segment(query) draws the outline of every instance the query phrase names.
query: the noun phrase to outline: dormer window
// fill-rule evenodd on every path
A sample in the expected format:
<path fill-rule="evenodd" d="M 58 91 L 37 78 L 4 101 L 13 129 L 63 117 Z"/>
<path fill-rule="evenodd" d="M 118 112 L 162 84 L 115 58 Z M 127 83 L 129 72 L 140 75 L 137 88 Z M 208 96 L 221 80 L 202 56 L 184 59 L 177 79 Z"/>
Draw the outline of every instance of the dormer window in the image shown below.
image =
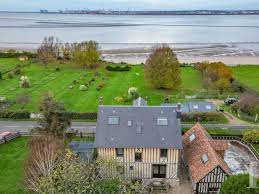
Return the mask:
<path fill-rule="evenodd" d="M 208 154 L 207 153 L 202 155 L 202 160 L 204 164 L 208 162 L 209 158 L 208 159 Z"/>
<path fill-rule="evenodd" d="M 196 139 L 196 137 L 195 133 L 191 134 L 189 137 L 189 141 L 191 142 Z"/>
<path fill-rule="evenodd" d="M 206 109 L 209 110 L 211 110 L 211 106 L 210 105 L 206 105 Z"/>
<path fill-rule="evenodd" d="M 111 125 L 119 125 L 119 117 L 117 116 L 111 116 L 109 117 L 108 118 L 108 124 Z"/>
<path fill-rule="evenodd" d="M 128 123 L 128 127 L 132 127 L 132 122 L 133 124 L 132 120 L 129 120 Z"/>
<path fill-rule="evenodd" d="M 136 130 L 137 135 L 138 134 L 142 134 L 142 126 L 141 125 L 137 125 Z"/>
<path fill-rule="evenodd" d="M 198 110 L 198 105 L 193 105 L 193 109 Z"/>
<path fill-rule="evenodd" d="M 166 118 L 158 118 L 157 121 L 157 125 L 160 126 L 167 126 L 168 124 L 168 119 Z"/>

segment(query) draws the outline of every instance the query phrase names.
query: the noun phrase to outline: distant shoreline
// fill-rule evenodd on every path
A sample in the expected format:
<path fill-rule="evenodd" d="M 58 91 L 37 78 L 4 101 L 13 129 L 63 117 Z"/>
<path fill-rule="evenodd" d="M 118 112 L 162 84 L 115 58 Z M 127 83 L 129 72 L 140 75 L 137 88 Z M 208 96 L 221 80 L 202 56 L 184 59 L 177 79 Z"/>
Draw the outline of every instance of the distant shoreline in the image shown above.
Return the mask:
<path fill-rule="evenodd" d="M 173 48 L 178 57 L 179 61 L 182 63 L 194 63 L 204 61 L 216 62 L 221 61 L 231 66 L 242 65 L 259 65 L 259 51 L 242 50 L 236 46 L 233 46 L 233 44 L 211 44 L 189 44 L 182 46 L 183 45 L 174 46 L 178 44 L 174 44 Z M 149 55 L 152 51 L 152 46 L 144 47 L 140 43 L 139 47 L 118 48 L 112 49 L 102 49 L 101 51 L 103 59 L 107 61 L 119 63 L 124 62 L 131 64 L 140 64 L 145 62 Z M 16 49 L 21 51 L 23 50 L 27 51 L 36 52 L 36 47 L 32 48 L 27 47 L 25 48 L 19 48 L 14 45 L 10 47 L 4 47 L 0 45 L 0 50 Z M 258 42 L 254 44 L 259 44 Z"/>
<path fill-rule="evenodd" d="M 129 16 L 175 16 L 188 15 L 193 16 L 197 15 L 198 16 L 206 16 L 210 15 L 221 16 L 219 15 L 225 16 L 229 15 L 233 16 L 244 15 L 259 15 L 259 10 L 201 10 L 173 11 L 116 11 L 84 10 L 79 10 L 59 11 L 10 11 L 6 11 L 2 10 L 4 11 L 0 11 L 0 13 L 20 13 L 47 14 L 60 14 L 69 15 L 67 14 L 76 15 L 113 15 L 124 16 L 122 15 Z"/>

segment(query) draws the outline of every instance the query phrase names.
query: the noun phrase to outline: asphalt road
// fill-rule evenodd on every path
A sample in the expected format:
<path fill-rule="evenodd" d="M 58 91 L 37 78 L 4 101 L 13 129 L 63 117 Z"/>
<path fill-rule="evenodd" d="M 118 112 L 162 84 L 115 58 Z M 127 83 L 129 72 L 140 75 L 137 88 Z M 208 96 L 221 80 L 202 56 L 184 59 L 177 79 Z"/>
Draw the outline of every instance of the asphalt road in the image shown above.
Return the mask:
<path fill-rule="evenodd" d="M 18 132 L 16 131 L 23 132 L 30 132 L 31 129 L 35 127 L 37 127 L 37 122 L 33 121 L 0 121 L 0 132 L 8 131 L 13 132 Z M 203 124 L 204 127 L 210 129 L 215 129 L 217 128 L 226 129 L 243 130 L 248 128 L 252 128 L 259 129 L 259 125 L 240 125 L 222 124 Z M 94 122 L 72 122 L 72 128 L 83 132 L 95 132 L 96 130 L 96 123 Z M 182 124 L 182 127 L 185 128 L 190 128 L 194 125 L 192 124 Z"/>

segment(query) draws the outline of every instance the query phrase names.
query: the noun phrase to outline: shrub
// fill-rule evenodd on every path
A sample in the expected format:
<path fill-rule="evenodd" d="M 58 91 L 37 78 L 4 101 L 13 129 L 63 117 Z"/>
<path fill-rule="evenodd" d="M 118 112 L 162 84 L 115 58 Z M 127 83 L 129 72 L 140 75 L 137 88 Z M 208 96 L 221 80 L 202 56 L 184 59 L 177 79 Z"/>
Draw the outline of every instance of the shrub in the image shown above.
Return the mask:
<path fill-rule="evenodd" d="M 128 95 L 130 99 L 135 99 L 139 97 L 139 93 L 137 88 L 136 87 L 132 87 L 128 89 Z"/>
<path fill-rule="evenodd" d="M 124 98 L 119 96 L 117 97 L 115 97 L 114 100 L 118 102 L 124 102 Z"/>
<path fill-rule="evenodd" d="M 131 69 L 131 67 L 127 65 L 125 66 L 106 66 L 106 70 L 111 71 L 116 71 L 120 72 L 125 71 L 130 71 Z"/>
<path fill-rule="evenodd" d="M 6 110 L 1 112 L 0 113 L 0 118 L 9 119 L 30 119 L 30 115 L 31 113 L 26 110 L 12 111 Z"/>
<path fill-rule="evenodd" d="M 96 182 L 96 186 L 95 187 L 97 192 L 100 193 L 105 193 L 114 194 L 119 193 L 119 191 L 121 183 L 119 179 L 106 179 Z"/>
<path fill-rule="evenodd" d="M 16 75 L 20 75 L 21 73 L 21 68 L 15 68 L 14 71 L 15 76 Z"/>
<path fill-rule="evenodd" d="M 83 85 L 80 85 L 79 88 L 80 91 L 86 91 L 88 89 L 87 86 Z"/>
<path fill-rule="evenodd" d="M 1 71 L 0 73 L 0 80 L 2 80 L 2 76 L 3 78 Z"/>
<path fill-rule="evenodd" d="M 14 73 L 12 71 L 7 74 L 7 75 L 9 79 L 12 79 L 14 77 Z"/>
<path fill-rule="evenodd" d="M 105 87 L 105 83 L 103 82 L 102 82 L 97 86 L 96 90 L 97 88 L 97 91 L 99 91 Z"/>
<path fill-rule="evenodd" d="M 73 80 L 72 83 L 74 85 L 75 85 L 79 82 L 77 80 Z"/>
<path fill-rule="evenodd" d="M 20 79 L 20 87 L 23 88 L 29 88 L 31 85 L 29 78 L 26 76 L 22 76 Z"/>
<path fill-rule="evenodd" d="M 181 114 L 181 118 L 182 122 L 212 122 L 210 121 L 219 122 L 225 122 L 226 119 L 223 114 L 222 114 L 218 112 L 194 112 L 192 113 L 183 113 Z"/>
<path fill-rule="evenodd" d="M 60 71 L 60 68 L 58 67 L 55 68 L 56 71 Z"/>
<path fill-rule="evenodd" d="M 252 143 L 259 143 L 259 130 L 253 129 L 255 130 L 245 130 L 243 133 L 243 139 L 245 142 Z"/>
<path fill-rule="evenodd" d="M 220 189 L 220 194 L 259 194 L 259 190 L 255 189 L 249 188 L 249 175 L 247 174 L 240 174 L 238 175 L 232 176 L 228 177 L 228 178 L 222 185 Z"/>

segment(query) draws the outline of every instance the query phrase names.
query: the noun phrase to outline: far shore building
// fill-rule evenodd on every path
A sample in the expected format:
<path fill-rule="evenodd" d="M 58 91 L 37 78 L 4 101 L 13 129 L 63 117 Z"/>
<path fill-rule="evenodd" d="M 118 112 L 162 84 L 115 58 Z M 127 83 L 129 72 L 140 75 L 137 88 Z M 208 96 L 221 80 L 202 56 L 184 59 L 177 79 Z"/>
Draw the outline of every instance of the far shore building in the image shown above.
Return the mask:
<path fill-rule="evenodd" d="M 179 111 L 177 107 L 147 106 L 147 102 L 143 98 L 139 98 L 133 102 L 133 106 L 99 106 L 98 115 L 95 146 L 98 152 L 98 156 L 104 158 L 112 158 L 120 165 L 126 178 L 139 179 L 143 182 L 149 183 L 153 181 L 163 181 L 172 185 L 179 183 L 178 174 L 179 159 L 182 149 L 182 136 L 179 115 Z"/>
<path fill-rule="evenodd" d="M 213 140 L 207 132 L 200 124 L 196 124 L 195 126 L 188 131 L 183 135 L 183 154 L 185 162 L 188 167 L 189 172 L 192 183 L 193 189 L 196 193 L 200 194 L 211 193 L 218 193 L 221 185 L 227 178 L 231 173 L 230 169 L 224 160 L 224 153 L 228 148 L 228 142 L 220 140 Z"/>

